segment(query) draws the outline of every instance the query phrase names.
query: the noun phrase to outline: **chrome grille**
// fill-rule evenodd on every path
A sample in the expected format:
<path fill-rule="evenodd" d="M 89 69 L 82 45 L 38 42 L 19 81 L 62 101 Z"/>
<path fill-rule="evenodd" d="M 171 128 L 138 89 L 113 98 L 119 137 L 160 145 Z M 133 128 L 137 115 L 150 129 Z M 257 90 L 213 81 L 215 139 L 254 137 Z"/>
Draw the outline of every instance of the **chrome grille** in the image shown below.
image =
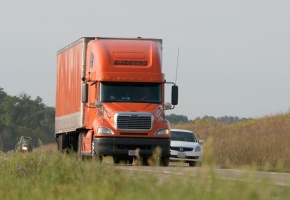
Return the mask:
<path fill-rule="evenodd" d="M 116 122 L 117 126 L 116 128 L 119 130 L 147 130 L 145 131 L 151 130 L 152 126 L 153 117 L 152 114 L 148 113 L 118 113 L 115 119 L 117 123 Z"/>
<path fill-rule="evenodd" d="M 193 149 L 194 148 L 184 147 L 172 147 L 171 145 L 170 149 L 173 150 L 180 151 L 181 152 L 192 151 Z"/>

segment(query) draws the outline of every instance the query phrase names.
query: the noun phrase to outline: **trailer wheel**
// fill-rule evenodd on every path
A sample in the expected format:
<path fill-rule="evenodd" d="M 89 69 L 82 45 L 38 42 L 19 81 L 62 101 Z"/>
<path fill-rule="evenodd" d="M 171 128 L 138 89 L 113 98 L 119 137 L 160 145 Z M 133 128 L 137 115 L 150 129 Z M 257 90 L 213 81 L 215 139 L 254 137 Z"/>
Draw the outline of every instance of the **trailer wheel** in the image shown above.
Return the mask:
<path fill-rule="evenodd" d="M 71 135 L 70 138 L 70 147 L 74 152 L 78 152 L 78 140 L 79 138 L 78 137 L 80 136 L 76 135 Z"/>
<path fill-rule="evenodd" d="M 67 151 L 69 148 L 69 139 L 67 135 L 65 134 L 61 134 L 60 136 L 59 134 L 58 141 L 58 150 L 62 152 Z"/>

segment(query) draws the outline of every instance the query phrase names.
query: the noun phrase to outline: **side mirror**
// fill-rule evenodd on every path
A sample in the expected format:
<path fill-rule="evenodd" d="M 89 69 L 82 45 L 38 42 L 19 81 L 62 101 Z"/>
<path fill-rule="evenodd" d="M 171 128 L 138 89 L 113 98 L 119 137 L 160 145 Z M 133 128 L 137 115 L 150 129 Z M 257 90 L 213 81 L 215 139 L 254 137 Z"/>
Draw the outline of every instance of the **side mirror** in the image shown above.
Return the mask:
<path fill-rule="evenodd" d="M 200 144 L 203 144 L 204 142 L 204 140 L 198 140 L 199 145 Z"/>
<path fill-rule="evenodd" d="M 169 110 L 172 109 L 172 104 L 168 102 L 166 103 L 165 104 L 165 110 Z"/>
<path fill-rule="evenodd" d="M 82 86 L 82 103 L 87 103 L 88 101 L 88 85 L 85 83 L 83 83 Z"/>
<path fill-rule="evenodd" d="M 177 105 L 178 103 L 178 86 L 174 85 L 172 86 L 171 97 L 171 101 L 172 105 Z"/>

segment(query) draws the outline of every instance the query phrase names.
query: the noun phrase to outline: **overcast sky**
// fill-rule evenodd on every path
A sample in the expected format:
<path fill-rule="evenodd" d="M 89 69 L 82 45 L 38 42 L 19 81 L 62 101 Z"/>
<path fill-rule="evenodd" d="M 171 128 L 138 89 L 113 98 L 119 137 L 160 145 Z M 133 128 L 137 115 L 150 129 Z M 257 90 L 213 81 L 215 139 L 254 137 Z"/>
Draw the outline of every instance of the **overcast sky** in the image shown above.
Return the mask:
<path fill-rule="evenodd" d="M 0 55 L 0 87 L 10 95 L 14 96 L 24 92 L 34 99 L 39 95 L 47 106 L 55 106 L 56 60 L 56 52 L 60 49 L 81 37 L 87 36 L 98 37 L 146 37 L 163 39 L 163 68 L 167 81 L 175 81 L 178 49 L 179 53 L 177 73 L 177 84 L 179 88 L 179 105 L 165 114 L 173 114 L 184 115 L 191 119 L 207 115 L 217 117 L 223 116 L 258 117 L 287 112 L 290 106 L 290 0 L 166 0 L 125 0 L 119 1 L 108 0 L 104 1 L 94 0 L 57 0 L 43 1 L 35 0 L 19 1 L 10 0 L 1 2 L 0 11 L 1 36 Z"/>

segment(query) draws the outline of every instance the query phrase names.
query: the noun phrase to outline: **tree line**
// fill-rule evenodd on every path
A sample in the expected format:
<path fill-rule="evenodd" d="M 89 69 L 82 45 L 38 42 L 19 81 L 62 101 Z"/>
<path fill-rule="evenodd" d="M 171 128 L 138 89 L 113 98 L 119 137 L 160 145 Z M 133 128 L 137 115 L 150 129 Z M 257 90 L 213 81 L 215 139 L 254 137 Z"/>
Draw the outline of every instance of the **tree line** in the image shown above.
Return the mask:
<path fill-rule="evenodd" d="M 193 120 L 189 120 L 187 116 L 182 115 L 170 114 L 171 115 L 166 115 L 165 117 L 169 122 L 173 124 L 184 123 L 193 122 L 196 120 L 200 120 L 204 121 L 208 120 L 213 121 L 217 121 L 221 122 L 225 124 L 230 124 L 243 121 L 249 120 L 252 118 L 240 118 L 236 116 L 225 116 L 216 118 L 212 116 L 207 116 L 207 115 L 201 118 L 202 117 L 197 117 L 197 118 Z"/>
<path fill-rule="evenodd" d="M 0 86 L 0 150 L 5 152 L 8 151 L 13 150 L 16 144 L 20 139 L 21 136 L 30 136 L 32 139 L 32 143 L 34 147 L 37 147 L 38 145 L 50 143 L 54 142 L 54 124 L 55 108 L 46 106 L 43 102 L 41 98 L 37 96 L 33 101 L 30 96 L 24 93 L 17 96 L 9 96 Z"/>

